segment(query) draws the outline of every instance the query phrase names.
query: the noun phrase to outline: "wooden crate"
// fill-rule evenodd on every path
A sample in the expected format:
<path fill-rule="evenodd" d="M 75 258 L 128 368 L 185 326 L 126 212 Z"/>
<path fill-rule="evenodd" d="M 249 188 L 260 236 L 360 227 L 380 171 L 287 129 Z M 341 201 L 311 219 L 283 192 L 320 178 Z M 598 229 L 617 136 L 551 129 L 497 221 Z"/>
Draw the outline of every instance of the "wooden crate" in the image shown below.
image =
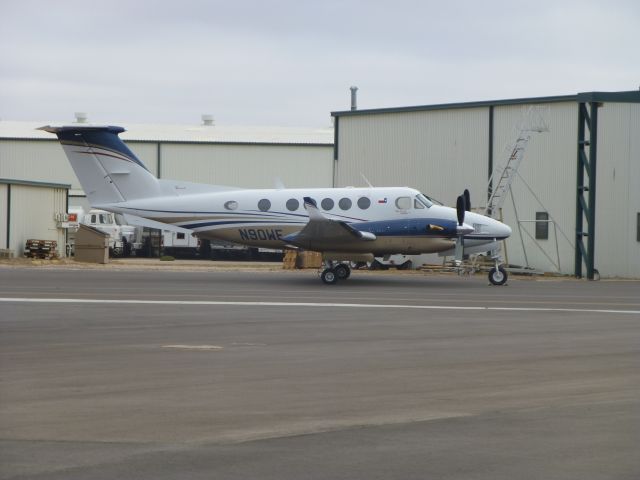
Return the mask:
<path fill-rule="evenodd" d="M 302 251 L 298 253 L 297 268 L 305 269 L 316 268 L 320 268 L 322 261 L 322 255 L 320 252 L 310 251 Z"/>

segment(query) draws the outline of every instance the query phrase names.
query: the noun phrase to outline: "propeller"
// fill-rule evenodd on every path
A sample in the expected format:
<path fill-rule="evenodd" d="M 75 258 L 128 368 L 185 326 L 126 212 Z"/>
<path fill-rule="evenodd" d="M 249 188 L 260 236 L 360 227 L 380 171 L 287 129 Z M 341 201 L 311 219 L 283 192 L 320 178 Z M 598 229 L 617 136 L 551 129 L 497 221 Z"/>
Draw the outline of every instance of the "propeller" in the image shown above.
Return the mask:
<path fill-rule="evenodd" d="M 462 195 L 457 197 L 456 205 L 456 209 L 458 225 L 455 252 L 455 260 L 458 264 L 462 261 L 464 253 L 464 235 L 469 232 L 462 228 L 464 224 L 465 215 L 467 211 L 470 211 L 470 194 L 468 189 L 465 189 Z"/>

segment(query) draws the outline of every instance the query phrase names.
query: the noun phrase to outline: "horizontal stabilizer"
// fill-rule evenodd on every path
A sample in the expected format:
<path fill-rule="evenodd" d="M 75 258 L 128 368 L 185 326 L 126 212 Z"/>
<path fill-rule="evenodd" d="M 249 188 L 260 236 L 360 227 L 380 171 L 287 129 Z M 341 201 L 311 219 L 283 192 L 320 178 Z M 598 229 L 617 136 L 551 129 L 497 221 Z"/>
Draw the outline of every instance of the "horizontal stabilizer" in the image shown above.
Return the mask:
<path fill-rule="evenodd" d="M 122 214 L 127 224 L 131 225 L 144 227 L 167 231 L 169 231 L 191 235 L 193 231 L 172 224 L 164 223 L 159 222 L 152 220 L 129 214 Z"/>

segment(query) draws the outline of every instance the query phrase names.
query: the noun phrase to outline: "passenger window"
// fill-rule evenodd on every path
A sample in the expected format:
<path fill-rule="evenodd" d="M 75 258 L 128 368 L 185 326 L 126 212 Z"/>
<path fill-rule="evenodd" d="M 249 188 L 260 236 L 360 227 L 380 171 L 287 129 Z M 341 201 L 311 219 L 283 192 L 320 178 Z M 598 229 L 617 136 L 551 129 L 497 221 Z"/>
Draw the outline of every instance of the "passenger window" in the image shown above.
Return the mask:
<path fill-rule="evenodd" d="M 91 216 L 91 222 L 92 224 L 96 224 L 97 223 L 96 220 L 96 216 L 97 215 L 93 214 Z"/>
<path fill-rule="evenodd" d="M 224 208 L 228 210 L 235 210 L 238 208 L 238 204 L 237 201 L 228 201 L 224 204 Z"/>
<path fill-rule="evenodd" d="M 271 202 L 267 199 L 262 199 L 258 202 L 258 206 L 259 210 L 264 212 L 268 211 L 271 207 Z"/>
<path fill-rule="evenodd" d="M 359 208 L 363 210 L 365 210 L 369 208 L 371 203 L 370 199 L 366 197 L 360 197 L 357 202 Z"/>
<path fill-rule="evenodd" d="M 411 207 L 411 198 L 409 197 L 398 197 L 395 203 L 397 208 L 401 210 L 409 210 Z"/>
<path fill-rule="evenodd" d="M 294 211 L 298 210 L 299 206 L 299 201 L 296 199 L 289 199 L 286 203 L 286 208 L 290 211 Z"/>
<path fill-rule="evenodd" d="M 333 200 L 329 198 L 326 198 L 322 200 L 321 205 L 323 210 L 328 211 L 333 209 L 334 207 L 334 202 Z"/>
<path fill-rule="evenodd" d="M 184 240 L 185 238 L 185 233 L 181 232 L 177 232 L 176 238 L 179 240 Z"/>
<path fill-rule="evenodd" d="M 350 209 L 352 205 L 352 201 L 348 198 L 343 198 L 341 199 L 340 199 L 338 204 L 341 210 L 348 210 Z"/>
<path fill-rule="evenodd" d="M 426 207 L 423 204 L 416 199 L 414 199 L 414 208 L 417 209 L 423 209 Z"/>
<path fill-rule="evenodd" d="M 317 203 L 315 199 L 311 198 L 309 198 L 309 203 L 310 203 L 317 208 Z M 306 210 L 306 206 L 305 204 L 305 208 Z"/>

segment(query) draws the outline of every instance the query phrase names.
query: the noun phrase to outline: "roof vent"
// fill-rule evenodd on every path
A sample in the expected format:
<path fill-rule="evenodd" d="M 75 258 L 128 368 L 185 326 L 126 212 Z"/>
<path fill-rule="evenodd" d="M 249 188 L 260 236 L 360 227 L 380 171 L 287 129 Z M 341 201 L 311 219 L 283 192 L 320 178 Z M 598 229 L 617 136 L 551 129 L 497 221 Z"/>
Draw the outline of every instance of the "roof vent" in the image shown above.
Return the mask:
<path fill-rule="evenodd" d="M 214 126 L 214 120 L 213 115 L 209 114 L 203 114 L 201 118 L 204 126 Z"/>
<path fill-rule="evenodd" d="M 357 110 L 357 93 L 358 87 L 356 86 L 352 86 L 350 87 L 351 93 L 351 109 L 352 111 Z"/>
<path fill-rule="evenodd" d="M 76 123 L 87 123 L 88 116 L 86 112 L 75 112 L 75 115 Z"/>

